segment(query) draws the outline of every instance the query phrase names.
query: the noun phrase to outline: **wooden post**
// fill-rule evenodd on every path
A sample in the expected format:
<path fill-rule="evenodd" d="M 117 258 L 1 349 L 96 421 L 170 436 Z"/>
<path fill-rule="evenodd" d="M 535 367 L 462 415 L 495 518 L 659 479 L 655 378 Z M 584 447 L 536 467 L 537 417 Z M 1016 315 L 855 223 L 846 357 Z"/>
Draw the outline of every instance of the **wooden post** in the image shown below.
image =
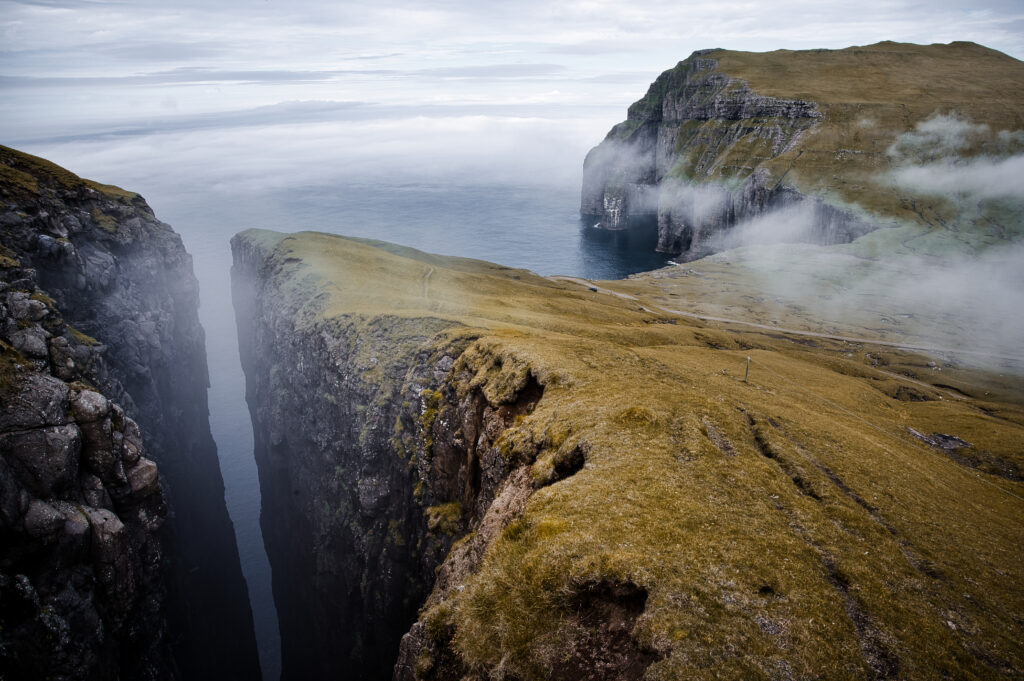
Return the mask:
<path fill-rule="evenodd" d="M 746 363 L 746 367 L 744 379 L 744 382 L 748 382 L 749 371 L 750 363 L 750 358 L 748 355 Z"/>

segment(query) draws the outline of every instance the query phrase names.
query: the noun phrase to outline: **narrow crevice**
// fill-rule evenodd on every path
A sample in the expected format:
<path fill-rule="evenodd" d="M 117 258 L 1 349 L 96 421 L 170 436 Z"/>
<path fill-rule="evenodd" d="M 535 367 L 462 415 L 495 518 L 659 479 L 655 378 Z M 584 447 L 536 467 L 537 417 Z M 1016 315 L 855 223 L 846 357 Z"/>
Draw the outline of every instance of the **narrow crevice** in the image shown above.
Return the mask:
<path fill-rule="evenodd" d="M 741 410 L 745 415 L 756 448 L 763 457 L 773 460 L 781 471 L 791 480 L 801 494 L 820 502 L 821 496 L 804 474 L 793 462 L 786 458 L 770 440 L 764 429 L 753 416 L 744 410 Z"/>
<path fill-rule="evenodd" d="M 886 636 L 876 626 L 866 609 L 851 592 L 850 579 L 839 570 L 833 557 L 819 547 L 811 544 L 818 553 L 827 572 L 829 581 L 843 599 L 847 613 L 856 630 L 863 655 L 871 670 L 870 679 L 877 680 L 898 678 L 900 667 L 899 658 L 886 640 Z"/>
<path fill-rule="evenodd" d="M 870 671 L 868 678 L 874 681 L 898 678 L 900 669 L 900 659 L 890 643 L 891 638 L 879 629 L 864 606 L 855 596 L 850 577 L 839 568 L 834 557 L 818 544 L 796 518 L 794 513 L 776 500 L 772 502 L 775 509 L 786 516 L 789 526 L 804 543 L 817 554 L 829 583 L 842 600 L 846 613 L 854 627 L 863 658 Z"/>
<path fill-rule="evenodd" d="M 709 419 L 703 417 L 702 423 L 710 440 L 712 441 L 722 454 L 729 458 L 736 457 L 736 451 L 730 441 L 713 426 Z"/>
<path fill-rule="evenodd" d="M 768 419 L 769 423 L 794 446 L 797 452 L 816 468 L 845 496 L 864 510 L 871 519 L 887 531 L 895 540 L 904 556 L 910 565 L 923 574 L 934 580 L 947 580 L 946 576 L 942 572 L 933 562 L 920 556 L 908 540 L 900 535 L 899 531 L 884 517 L 876 507 L 867 501 L 853 489 L 832 469 L 817 458 L 773 419 Z"/>

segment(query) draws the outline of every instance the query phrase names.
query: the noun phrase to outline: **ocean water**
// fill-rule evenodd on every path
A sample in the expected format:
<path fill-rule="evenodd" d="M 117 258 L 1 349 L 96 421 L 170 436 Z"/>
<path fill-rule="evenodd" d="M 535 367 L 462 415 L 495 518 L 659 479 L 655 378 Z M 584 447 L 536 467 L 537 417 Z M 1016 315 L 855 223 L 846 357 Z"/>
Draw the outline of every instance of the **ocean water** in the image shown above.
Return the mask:
<path fill-rule="evenodd" d="M 405 183 L 389 185 L 343 184 L 245 192 L 225 192 L 163 193 L 147 196 L 157 215 L 180 233 L 193 259 L 201 290 L 200 318 L 206 331 L 210 379 L 210 417 L 225 482 L 227 506 L 236 530 L 243 572 L 248 585 L 265 681 L 277 680 L 280 670 L 280 642 L 271 588 L 271 576 L 259 526 L 260 492 L 253 450 L 251 422 L 244 399 L 244 377 L 241 370 L 230 290 L 230 236 L 248 227 L 290 231 L 310 230 L 381 239 L 439 254 L 478 258 L 547 275 L 560 274 L 596 279 L 612 279 L 663 266 L 668 258 L 652 253 L 656 238 L 650 226 L 625 233 L 599 232 L 578 216 L 578 188 L 491 184 Z"/>

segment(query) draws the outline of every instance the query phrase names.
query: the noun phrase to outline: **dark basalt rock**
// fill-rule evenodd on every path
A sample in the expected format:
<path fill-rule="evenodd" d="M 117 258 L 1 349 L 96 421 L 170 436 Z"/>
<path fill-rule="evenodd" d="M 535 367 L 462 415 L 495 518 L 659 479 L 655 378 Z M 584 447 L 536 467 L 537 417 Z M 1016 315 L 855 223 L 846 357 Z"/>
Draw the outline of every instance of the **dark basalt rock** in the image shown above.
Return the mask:
<path fill-rule="evenodd" d="M 315 289 L 290 291 L 287 275 L 278 276 L 293 263 L 245 233 L 233 237 L 233 292 L 249 408 L 252 415 L 263 502 L 261 521 L 271 566 L 282 641 L 282 679 L 390 679 L 397 661 L 420 656 L 416 636 L 404 638 L 435 583 L 456 579 L 480 560 L 487 542 L 521 509 L 535 486 L 521 462 L 499 451 L 498 438 L 541 399 L 543 387 L 528 373 L 507 398 L 492 404 L 479 386 L 465 391 L 477 370 L 459 363 L 472 338 L 443 339 L 454 322 L 432 318 L 322 316 Z M 478 530 L 475 540 L 464 542 L 457 561 L 445 560 L 456 539 Z M 582 452 L 560 469 L 563 476 L 582 465 Z M 485 531 L 481 523 L 488 512 L 497 517 Z"/>
<path fill-rule="evenodd" d="M 5 400 L 0 415 L 0 632 L 0 675 L 4 678 L 129 679 L 174 679 L 175 667 L 168 645 L 165 610 L 166 589 L 161 568 L 164 555 L 159 529 L 166 519 L 167 506 L 155 463 L 149 459 L 137 424 L 115 403 L 88 387 L 87 381 L 104 374 L 105 362 L 97 348 L 77 340 L 43 292 L 34 286 L 35 271 L 19 267 L 0 267 L 0 388 Z M 16 344 L 27 332 L 82 359 L 69 363 L 62 353 L 27 355 Z M 11 290 L 13 279 L 29 290 Z M 58 367 L 68 380 L 55 375 Z"/>
<path fill-rule="evenodd" d="M 206 390 L 208 382 L 203 331 L 198 322 L 198 286 L 179 235 L 155 217 L 141 196 L 87 181 L 41 159 L 0 146 L 0 292 L 4 313 L 3 409 L 0 415 L 4 462 L 14 477 L 2 484 L 5 531 L 18 536 L 21 548 L 0 551 L 0 568 L 17 590 L 22 575 L 43 612 L 64 593 L 67 581 L 86 602 L 97 592 L 94 608 L 104 625 L 96 629 L 94 618 L 67 620 L 65 632 L 76 653 L 65 661 L 57 655 L 48 673 L 74 678 L 119 678 L 258 679 L 259 671 L 252 620 L 208 419 Z M 130 638 L 131 660 L 111 661 L 119 646 L 115 628 Z M 7 660 L 22 659 L 9 644 L 0 653 Z M 17 572 L 32 552 L 33 574 Z M 58 514 L 64 514 L 64 530 L 56 530 Z M 107 607 L 104 588 L 117 607 Z M 153 533 L 166 515 L 159 537 Z M 78 505 L 72 514 L 62 503 Z"/>

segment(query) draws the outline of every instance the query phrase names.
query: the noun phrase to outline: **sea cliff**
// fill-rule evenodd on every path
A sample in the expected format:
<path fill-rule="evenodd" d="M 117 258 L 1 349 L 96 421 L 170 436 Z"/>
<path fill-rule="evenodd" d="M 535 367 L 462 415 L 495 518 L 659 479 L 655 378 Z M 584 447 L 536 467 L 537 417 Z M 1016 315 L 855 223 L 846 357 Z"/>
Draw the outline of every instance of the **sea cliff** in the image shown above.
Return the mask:
<path fill-rule="evenodd" d="M 311 233 L 290 235 L 250 229 L 232 239 L 234 295 L 264 498 L 264 524 L 282 620 L 284 678 L 506 679 L 899 678 L 982 678 L 1019 673 L 1023 582 L 1016 549 L 1021 544 L 1024 399 L 1017 381 L 871 342 L 694 319 L 657 303 L 642 281 L 597 284 L 548 278 L 483 262 L 437 256 L 378 242 Z"/>
<path fill-rule="evenodd" d="M 5 323 L 4 401 L 18 418 L 5 425 L 4 457 L 17 475 L 4 479 L 5 531 L 12 540 L 0 555 L 7 589 L 36 589 L 23 608 L 3 611 L 18 622 L 4 621 L 4 662 L 15 676 L 25 671 L 78 678 L 259 678 L 250 611 L 209 424 L 206 398 L 207 374 L 203 331 L 198 322 L 198 287 L 179 235 L 157 219 L 140 195 L 90 181 L 44 160 L 0 146 L 0 225 Z M 64 530 L 54 520 L 40 536 L 26 526 L 25 506 L 39 501 L 64 513 Z M 61 629 L 59 637 L 26 642 L 35 630 L 18 628 L 41 619 Z M 28 422 L 15 407 L 38 405 L 40 417 Z M 55 481 L 41 486 L 33 466 L 44 468 Z M 45 556 L 44 563 L 34 565 L 27 556 Z M 96 611 L 101 621 L 76 613 Z"/>
<path fill-rule="evenodd" d="M 943 153 L 955 154 L 961 161 L 987 154 L 1001 159 L 1024 149 L 1024 142 L 1007 134 L 1023 127 L 1019 106 L 1024 93 L 1024 63 L 974 43 L 923 46 L 885 42 L 840 50 L 811 50 L 752 53 L 717 49 L 701 50 L 659 76 L 642 99 L 630 106 L 626 120 L 612 128 L 603 142 L 586 155 L 580 211 L 600 229 L 621 230 L 644 218 L 657 219 L 659 251 L 693 259 L 750 242 L 795 241 L 827 245 L 848 242 L 881 227 L 913 224 L 923 230 L 995 220 L 1021 232 L 1020 219 L 986 207 L 984 217 L 935 197 L 932 192 L 894 181 L 894 174 L 909 164 L 944 159 Z M 953 147 L 909 150 L 900 138 L 928 124 Z M 753 235 L 741 228 L 773 212 L 780 218 Z M 976 139 L 957 138 L 967 129 L 977 132 Z"/>

